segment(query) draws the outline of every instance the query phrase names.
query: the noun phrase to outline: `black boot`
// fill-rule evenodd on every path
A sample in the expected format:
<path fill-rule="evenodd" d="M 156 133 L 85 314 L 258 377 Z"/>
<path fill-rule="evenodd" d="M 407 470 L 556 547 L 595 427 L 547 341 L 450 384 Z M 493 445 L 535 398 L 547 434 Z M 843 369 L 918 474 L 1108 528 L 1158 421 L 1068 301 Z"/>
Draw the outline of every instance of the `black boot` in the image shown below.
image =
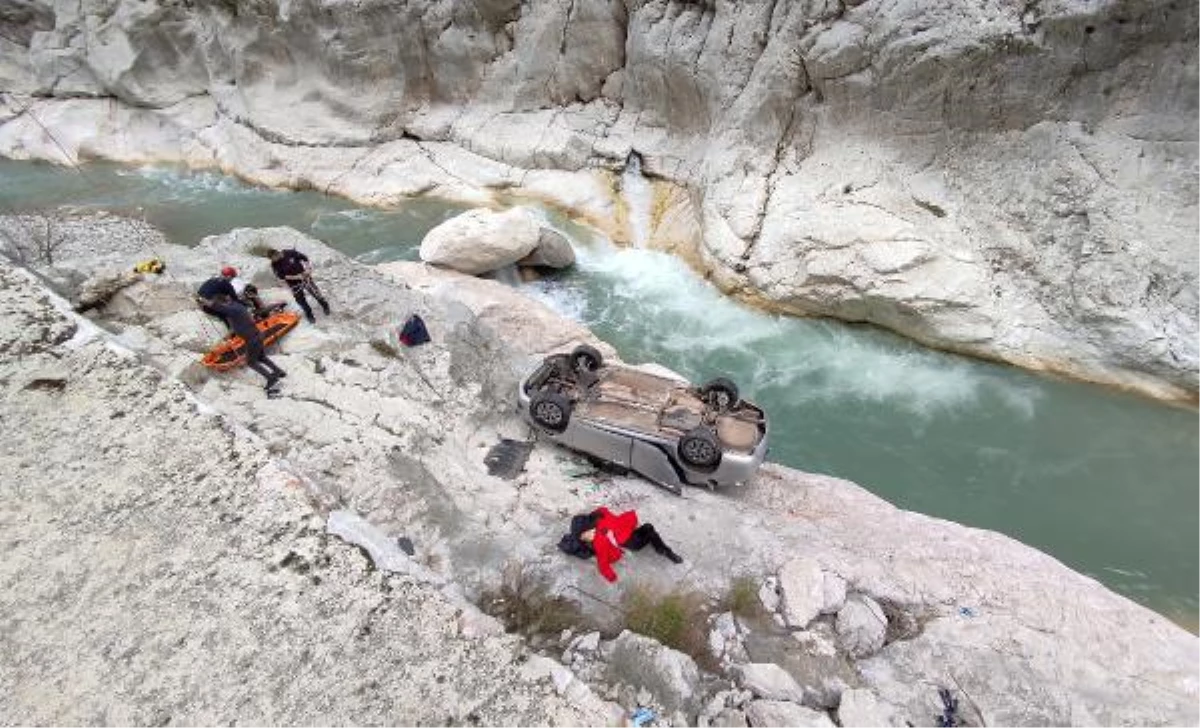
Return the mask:
<path fill-rule="evenodd" d="M 679 564 L 683 562 L 682 557 L 677 554 L 671 549 L 668 547 L 663 549 L 660 553 L 674 563 Z"/>

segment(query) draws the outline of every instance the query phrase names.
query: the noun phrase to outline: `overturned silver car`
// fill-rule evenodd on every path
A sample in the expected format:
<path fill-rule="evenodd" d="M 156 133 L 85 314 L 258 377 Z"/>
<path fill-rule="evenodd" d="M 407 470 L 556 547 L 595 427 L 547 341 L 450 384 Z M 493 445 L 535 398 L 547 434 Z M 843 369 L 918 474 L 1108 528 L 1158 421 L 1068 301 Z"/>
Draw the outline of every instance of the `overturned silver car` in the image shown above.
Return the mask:
<path fill-rule="evenodd" d="M 597 349 L 582 345 L 569 353 L 550 355 L 519 385 L 518 406 L 526 420 L 553 441 L 637 473 L 679 494 L 684 484 L 714 487 L 744 483 L 752 477 L 765 458 L 768 447 L 768 423 L 764 410 L 739 398 L 736 386 L 726 378 L 715 379 L 700 387 L 629 367 L 604 363 Z"/>

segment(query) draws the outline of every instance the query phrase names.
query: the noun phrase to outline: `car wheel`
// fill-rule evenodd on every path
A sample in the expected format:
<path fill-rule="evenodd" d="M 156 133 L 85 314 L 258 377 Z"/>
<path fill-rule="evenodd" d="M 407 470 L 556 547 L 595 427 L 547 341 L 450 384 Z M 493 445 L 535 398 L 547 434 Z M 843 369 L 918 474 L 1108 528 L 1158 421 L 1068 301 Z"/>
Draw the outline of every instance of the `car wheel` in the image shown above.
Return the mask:
<path fill-rule="evenodd" d="M 698 427 L 685 434 L 680 440 L 678 447 L 678 455 L 685 464 L 694 468 L 705 469 L 715 468 L 721 459 L 721 448 L 716 438 L 707 427 Z"/>
<path fill-rule="evenodd" d="M 731 380 L 724 378 L 716 378 L 706 383 L 701 389 L 701 395 L 706 404 L 718 413 L 726 412 L 736 406 L 739 401 L 739 393 L 737 387 Z"/>
<path fill-rule="evenodd" d="M 570 356 L 570 362 L 574 370 L 579 371 L 586 371 L 593 372 L 599 369 L 603 362 L 603 358 L 598 350 L 588 345 L 580 345 L 573 350 Z"/>
<path fill-rule="evenodd" d="M 530 403 L 530 414 L 536 424 L 548 431 L 556 433 L 560 433 L 565 430 L 569 422 L 571 411 L 571 402 L 563 395 L 554 391 L 544 391 L 535 394 Z"/>

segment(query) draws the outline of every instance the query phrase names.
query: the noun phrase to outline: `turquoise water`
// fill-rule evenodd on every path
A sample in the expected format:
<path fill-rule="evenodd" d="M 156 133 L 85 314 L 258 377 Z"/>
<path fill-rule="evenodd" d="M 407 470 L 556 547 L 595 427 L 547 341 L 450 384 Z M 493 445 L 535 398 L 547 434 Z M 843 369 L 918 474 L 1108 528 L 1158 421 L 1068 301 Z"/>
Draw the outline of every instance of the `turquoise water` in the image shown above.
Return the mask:
<path fill-rule="evenodd" d="M 931 351 L 875 329 L 768 315 L 730 301 L 672 257 L 651 251 L 614 248 L 601 238 L 551 212 L 546 218 L 574 239 L 580 261 L 575 269 L 526 286 L 527 291 L 567 315 L 584 322 L 631 362 L 658 361 L 694 379 L 730 374 L 747 396 L 767 408 L 772 420 L 772 460 L 801 469 L 844 477 L 905 508 L 1001 532 L 1032 545 L 1195 631 L 1200 587 L 1200 422 L 1195 411 L 1173 408 L 1098 387 L 1056 380 L 1006 367 Z M 182 245 L 236 226 L 292 225 L 366 262 L 414 258 L 424 232 L 463 209 L 447 203 L 421 201 L 393 210 L 369 210 L 312 192 L 294 193 L 256 189 L 218 175 L 89 165 L 85 178 L 72 170 L 28 163 L 0 162 L 0 212 L 66 204 L 142 214 Z"/>
<path fill-rule="evenodd" d="M 351 255 L 370 263 L 417 259 L 416 251 L 425 232 L 465 209 L 461 206 L 433 200 L 419 200 L 406 204 L 402 210 L 366 210 L 347 201 L 315 192 L 291 192 L 250 186 L 216 173 L 193 173 L 171 168 L 126 168 L 109 164 L 89 164 L 80 171 L 44 164 L 0 160 L 0 213 L 65 205 L 79 209 L 104 209 L 143 218 L 163 230 L 173 243 L 195 245 L 205 236 L 219 234 L 238 227 L 292 226 L 318 238 Z"/>

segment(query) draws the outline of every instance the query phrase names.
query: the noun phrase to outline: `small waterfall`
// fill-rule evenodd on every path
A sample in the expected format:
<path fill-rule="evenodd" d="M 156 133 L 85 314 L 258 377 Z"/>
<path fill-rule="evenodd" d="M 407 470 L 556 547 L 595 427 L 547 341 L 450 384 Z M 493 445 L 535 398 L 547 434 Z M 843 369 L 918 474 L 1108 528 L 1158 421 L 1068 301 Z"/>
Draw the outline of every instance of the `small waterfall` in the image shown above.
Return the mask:
<path fill-rule="evenodd" d="M 627 207 L 632 246 L 643 249 L 649 241 L 653 198 L 653 189 L 642 173 L 642 156 L 632 149 L 627 157 L 621 185 L 622 197 Z"/>

